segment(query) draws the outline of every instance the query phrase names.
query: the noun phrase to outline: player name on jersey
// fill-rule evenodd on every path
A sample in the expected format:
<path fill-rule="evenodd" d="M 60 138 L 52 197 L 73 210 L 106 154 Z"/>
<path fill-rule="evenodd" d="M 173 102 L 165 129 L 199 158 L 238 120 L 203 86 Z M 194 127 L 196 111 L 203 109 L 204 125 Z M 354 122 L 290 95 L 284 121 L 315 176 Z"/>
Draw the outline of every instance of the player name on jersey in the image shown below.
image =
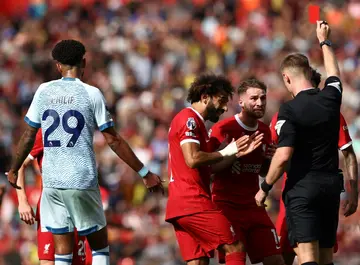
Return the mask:
<path fill-rule="evenodd" d="M 50 99 L 50 103 L 53 104 L 73 104 L 75 99 L 74 98 L 73 96 L 60 96 L 58 97 L 54 97 Z"/>

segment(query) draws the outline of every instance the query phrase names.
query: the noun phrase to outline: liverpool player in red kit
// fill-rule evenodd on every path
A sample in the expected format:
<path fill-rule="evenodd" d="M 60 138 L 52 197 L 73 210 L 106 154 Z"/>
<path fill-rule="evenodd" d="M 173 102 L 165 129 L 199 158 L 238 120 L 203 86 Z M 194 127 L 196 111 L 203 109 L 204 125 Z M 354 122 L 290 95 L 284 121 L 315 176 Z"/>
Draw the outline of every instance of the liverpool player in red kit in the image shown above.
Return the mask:
<path fill-rule="evenodd" d="M 40 198 L 37 207 L 36 215 L 34 215 L 33 211 L 28 202 L 24 187 L 25 187 L 25 169 L 32 161 L 36 159 L 41 170 L 43 155 L 43 145 L 41 128 L 37 133 L 34 145 L 28 157 L 24 162 L 23 165 L 19 171 L 18 186 L 22 187 L 22 189 L 16 189 L 19 203 L 19 213 L 21 220 L 28 224 L 32 225 L 36 220 L 37 222 L 38 256 L 40 261 L 40 265 L 54 265 L 55 255 L 54 242 L 52 232 L 44 231 L 40 223 Z M 90 253 L 90 258 L 85 251 L 89 246 L 86 242 L 86 236 L 79 236 L 75 232 L 75 241 L 73 253 L 73 259 L 72 264 L 77 265 L 86 265 L 91 264 L 91 250 Z M 42 215 L 47 213 L 41 213 Z"/>
<path fill-rule="evenodd" d="M 345 120 L 342 114 L 340 114 L 340 123 L 339 138 L 338 147 L 342 152 L 345 158 L 345 163 L 346 167 L 344 171 L 350 176 L 350 180 L 353 178 L 352 175 L 356 174 L 354 170 L 357 166 L 356 156 L 352 147 L 352 140 L 349 134 L 347 125 Z M 288 237 L 288 231 L 286 221 L 286 215 L 285 206 L 282 197 L 280 197 L 280 209 L 276 223 L 276 228 L 279 238 L 281 248 L 284 260 L 286 265 L 292 265 L 296 254 L 290 244 Z M 276 130 L 276 125 L 278 118 L 278 112 L 273 117 L 270 126 L 272 142 L 276 145 L 278 142 L 278 136 Z M 353 209 L 357 203 L 357 198 L 355 198 L 352 203 L 350 199 L 350 201 L 346 201 L 344 206 L 345 212 L 345 216 L 351 215 L 354 210 Z M 317 71 L 313 69 L 312 78 L 312 83 L 314 87 L 318 87 L 321 81 L 321 75 Z M 284 189 L 287 177 L 285 172 L 283 175 L 282 190 Z M 334 253 L 336 253 L 338 249 L 338 245 L 336 241 L 334 248 Z M 355 192 L 350 192 L 350 196 L 354 196 L 353 193 Z M 353 184 L 350 183 L 350 189 Z"/>
<path fill-rule="evenodd" d="M 243 135 L 250 135 L 257 131 L 264 135 L 262 146 L 258 148 L 251 153 L 243 157 L 239 158 L 234 157 L 229 159 L 228 167 L 216 170 L 220 173 L 215 173 L 213 182 L 212 193 L 212 198 L 215 204 L 220 208 L 231 223 L 234 229 L 236 235 L 245 246 L 247 252 L 252 263 L 258 263 L 263 262 L 264 265 L 279 265 L 283 264 L 279 243 L 275 228 L 265 209 L 266 208 L 259 208 L 254 201 L 254 197 L 259 188 L 259 176 L 263 171 L 267 172 L 270 158 L 267 153 L 271 146 L 271 134 L 268 126 L 258 120 L 264 116 L 266 105 L 266 88 L 265 84 L 254 78 L 249 78 L 242 82 L 238 88 L 239 102 L 242 111 L 234 116 L 221 121 L 214 125 L 210 137 L 210 143 L 212 150 L 217 150 L 222 142 L 226 139 L 238 138 Z"/>
<path fill-rule="evenodd" d="M 246 258 L 242 245 L 235 237 L 234 232 L 229 221 L 216 207 L 211 200 L 210 189 L 210 177 L 211 171 L 210 164 L 216 163 L 236 154 L 239 156 L 247 154 L 255 146 L 259 145 L 261 141 L 261 136 L 254 137 L 244 136 L 237 140 L 232 142 L 219 152 L 210 152 L 208 135 L 204 121 L 209 120 L 213 122 L 217 122 L 221 114 L 227 110 L 227 104 L 233 93 L 233 88 L 230 82 L 224 76 L 208 75 L 201 75 L 191 85 L 187 100 L 191 103 L 191 107 L 183 109 L 172 120 L 169 131 L 169 195 L 166 212 L 166 221 L 173 225 L 183 258 L 188 264 L 195 265 L 208 263 L 214 249 L 220 249 L 226 253 L 226 265 L 244 265 Z"/>

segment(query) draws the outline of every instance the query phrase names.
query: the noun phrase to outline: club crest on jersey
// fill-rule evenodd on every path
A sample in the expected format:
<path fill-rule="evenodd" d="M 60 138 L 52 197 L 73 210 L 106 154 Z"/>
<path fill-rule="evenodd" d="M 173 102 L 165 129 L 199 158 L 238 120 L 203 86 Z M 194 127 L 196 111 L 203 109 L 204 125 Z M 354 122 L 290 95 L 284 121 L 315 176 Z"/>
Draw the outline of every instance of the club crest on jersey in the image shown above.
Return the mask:
<path fill-rule="evenodd" d="M 187 128 L 190 130 L 194 130 L 196 127 L 196 123 L 193 117 L 192 117 L 188 118 L 188 119 L 186 123 Z"/>

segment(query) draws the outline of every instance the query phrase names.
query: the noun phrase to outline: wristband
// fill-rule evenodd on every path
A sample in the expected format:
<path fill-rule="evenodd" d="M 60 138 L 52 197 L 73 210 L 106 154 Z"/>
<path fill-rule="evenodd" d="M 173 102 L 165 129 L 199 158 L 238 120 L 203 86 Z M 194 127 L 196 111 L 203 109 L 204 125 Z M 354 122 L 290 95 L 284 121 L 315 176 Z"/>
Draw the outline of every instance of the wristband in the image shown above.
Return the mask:
<path fill-rule="evenodd" d="M 273 185 L 271 185 L 267 184 L 266 180 L 264 180 L 261 185 L 261 189 L 266 193 L 267 193 L 272 189 Z"/>
<path fill-rule="evenodd" d="M 238 151 L 238 149 L 236 143 L 237 142 L 232 142 L 223 149 L 219 151 L 218 152 L 224 157 L 235 155 Z"/>
<path fill-rule="evenodd" d="M 143 179 L 149 172 L 149 171 L 144 165 L 141 169 L 141 170 L 138 171 L 138 173 Z"/>

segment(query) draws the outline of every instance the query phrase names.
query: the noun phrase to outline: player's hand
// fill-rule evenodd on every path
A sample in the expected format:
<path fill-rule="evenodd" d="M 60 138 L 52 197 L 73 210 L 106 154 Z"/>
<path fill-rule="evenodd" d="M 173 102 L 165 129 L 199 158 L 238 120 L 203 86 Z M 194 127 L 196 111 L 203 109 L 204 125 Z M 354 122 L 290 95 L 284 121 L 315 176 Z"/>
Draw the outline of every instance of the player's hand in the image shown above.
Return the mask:
<path fill-rule="evenodd" d="M 275 153 L 277 148 L 275 144 L 271 144 L 269 145 L 268 145 L 265 151 L 265 157 L 268 159 L 272 159 L 272 157 L 273 157 Z"/>
<path fill-rule="evenodd" d="M 264 134 L 260 134 L 259 132 L 255 132 L 250 136 L 246 145 L 241 150 L 240 148 L 238 152 L 236 155 L 238 158 L 246 155 L 250 153 L 259 147 L 262 143 L 263 138 Z"/>
<path fill-rule="evenodd" d="M 262 189 L 259 189 L 258 193 L 255 195 L 255 199 L 256 203 L 259 207 L 267 207 L 267 205 L 265 203 L 266 197 L 267 199 L 268 194 L 263 191 Z"/>
<path fill-rule="evenodd" d="M 352 190 L 354 191 L 350 191 L 349 196 L 344 202 L 343 207 L 344 212 L 344 216 L 346 217 L 350 216 L 356 212 L 358 205 L 358 191 L 356 190 Z"/>
<path fill-rule="evenodd" d="M 158 175 L 157 175 L 149 171 L 149 172 L 143 179 L 143 181 L 145 185 L 150 192 L 154 192 L 161 191 L 162 194 L 164 194 L 164 189 L 162 183 L 166 181 L 162 180 L 161 179 Z"/>
<path fill-rule="evenodd" d="M 20 202 L 19 200 L 18 212 L 19 210 L 20 219 L 24 222 L 29 225 L 33 225 L 35 222 L 35 214 L 32 208 L 27 201 L 24 201 Z"/>
<path fill-rule="evenodd" d="M 320 44 L 323 40 L 324 41 L 329 38 L 330 34 L 331 31 L 329 26 L 326 21 L 317 21 L 317 27 L 316 31 L 319 42 Z"/>
<path fill-rule="evenodd" d="M 9 170 L 11 171 L 5 173 L 7 176 L 7 178 L 12 187 L 17 188 L 15 189 L 20 189 L 22 188 L 17 185 L 17 181 L 18 177 L 17 172 L 12 171 L 14 170 Z"/>

